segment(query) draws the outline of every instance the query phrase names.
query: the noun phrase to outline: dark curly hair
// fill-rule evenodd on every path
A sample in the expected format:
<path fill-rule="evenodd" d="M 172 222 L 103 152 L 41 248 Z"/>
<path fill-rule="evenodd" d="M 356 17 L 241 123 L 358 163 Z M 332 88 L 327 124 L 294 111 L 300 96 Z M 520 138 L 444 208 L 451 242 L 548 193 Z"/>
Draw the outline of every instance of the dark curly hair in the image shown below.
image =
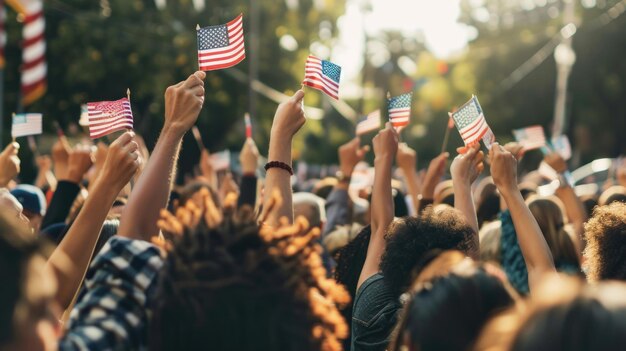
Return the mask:
<path fill-rule="evenodd" d="M 587 277 L 589 281 L 595 281 L 611 279 L 622 280 L 626 280 L 626 203 L 615 202 L 608 205 L 595 207 L 593 215 L 585 225 L 585 231 L 586 245 L 584 255 L 586 259 Z"/>
<path fill-rule="evenodd" d="M 365 261 L 371 236 L 371 226 L 369 225 L 361 229 L 357 236 L 346 245 L 337 251 L 335 258 L 337 265 L 334 274 L 335 280 L 346 288 L 353 302 L 356 295 L 358 280 Z M 339 311 L 347 322 L 350 332 L 352 322 L 353 304 L 348 304 Z M 350 338 L 348 337 L 344 342 L 344 350 L 350 350 Z"/>
<path fill-rule="evenodd" d="M 474 232 L 457 210 L 448 209 L 435 213 L 431 208 L 427 208 L 420 217 L 404 217 L 393 222 L 389 227 L 386 235 L 387 241 L 386 250 L 382 257 L 380 269 L 389 287 L 395 295 L 399 296 L 408 288 L 412 280 L 424 266 L 423 258 L 432 250 L 458 250 L 466 254 L 476 249 L 473 242 Z"/>
<path fill-rule="evenodd" d="M 320 256 L 321 248 L 316 242 L 320 230 L 309 230 L 305 219 L 299 217 L 294 225 L 284 225 L 276 229 L 257 226 L 252 208 L 244 207 L 236 212 L 235 201 L 229 204 L 225 201 L 223 213 L 216 207 L 207 190 L 201 190 L 204 206 L 200 210 L 192 200 L 177 210 L 176 216 L 163 212 L 159 225 L 168 237 L 173 237 L 173 241 L 164 243 L 168 253 L 161 275 L 149 335 L 151 350 L 180 350 L 203 349 L 228 350 L 341 350 L 340 340 L 347 335 L 347 328 L 336 306 L 347 304 L 350 299 L 345 289 L 326 277 Z M 268 213 L 275 206 L 270 203 Z"/>

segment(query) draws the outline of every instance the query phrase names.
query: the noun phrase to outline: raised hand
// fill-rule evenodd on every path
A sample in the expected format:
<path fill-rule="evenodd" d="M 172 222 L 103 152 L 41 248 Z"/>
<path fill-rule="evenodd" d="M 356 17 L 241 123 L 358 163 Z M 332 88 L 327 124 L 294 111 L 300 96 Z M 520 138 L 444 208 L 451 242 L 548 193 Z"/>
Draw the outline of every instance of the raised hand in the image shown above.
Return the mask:
<path fill-rule="evenodd" d="M 375 161 L 384 160 L 388 161 L 393 162 L 397 152 L 398 148 L 398 140 L 399 142 L 398 134 L 395 129 L 390 125 L 392 124 L 388 122 L 385 129 L 381 130 L 373 139 L 373 146 L 375 157 Z"/>
<path fill-rule="evenodd" d="M 58 140 L 54 143 L 51 152 L 52 158 L 54 166 L 54 172 L 57 179 L 66 179 L 68 170 L 69 155 L 71 148 L 65 136 L 60 136 Z"/>
<path fill-rule="evenodd" d="M 359 162 L 363 160 L 370 148 L 367 145 L 362 147 L 360 145 L 360 139 L 357 137 L 350 141 L 340 146 L 338 150 L 339 164 L 339 168 L 345 177 L 350 177 L 356 166 Z"/>
<path fill-rule="evenodd" d="M 292 97 L 278 106 L 273 121 L 271 132 L 271 139 L 282 138 L 292 138 L 305 123 L 306 120 L 302 106 L 302 101 L 305 94 L 303 90 L 298 90 Z"/>
<path fill-rule="evenodd" d="M 480 149 L 480 144 L 469 147 L 466 153 L 456 156 L 451 165 L 450 169 L 452 177 L 454 183 L 462 183 L 466 185 L 471 185 L 477 178 L 484 169 L 484 165 L 483 161 L 484 157 L 484 153 Z"/>
<path fill-rule="evenodd" d="M 19 146 L 18 142 L 13 142 L 8 145 L 5 148 L 0 154 L 0 187 L 5 187 L 20 171 L 20 160 L 18 156 Z"/>
<path fill-rule="evenodd" d="M 61 179 L 70 181 L 74 183 L 80 183 L 87 172 L 93 164 L 91 148 L 85 145 L 77 145 L 69 154 L 67 176 Z"/>
<path fill-rule="evenodd" d="M 205 72 L 197 71 L 185 80 L 167 88 L 165 94 L 165 115 L 164 130 L 172 131 L 180 135 L 184 134 L 188 130 L 194 125 L 201 110 L 203 105 L 205 92 L 204 87 Z"/>
<path fill-rule="evenodd" d="M 491 174 L 495 184 L 501 193 L 508 193 L 517 190 L 517 162 L 514 156 L 497 143 L 494 143 L 491 148 L 489 156 L 491 164 Z"/>
<path fill-rule="evenodd" d="M 555 152 L 552 152 L 544 156 L 544 161 L 558 173 L 562 173 L 567 171 L 568 167 L 567 163 L 559 153 Z"/>
<path fill-rule="evenodd" d="M 437 185 L 443 176 L 445 172 L 446 167 L 446 163 L 450 153 L 444 152 L 431 160 L 425 176 L 422 191 L 422 195 L 424 199 L 434 199 L 434 190 Z"/>
<path fill-rule="evenodd" d="M 516 142 L 508 142 L 503 146 L 505 150 L 509 152 L 519 161 L 523 156 L 525 152 L 524 148 L 520 143 Z"/>
<path fill-rule="evenodd" d="M 258 149 L 253 139 L 247 138 L 245 142 L 240 153 L 239 158 L 242 170 L 242 174 L 246 175 L 255 174 L 257 167 L 258 167 L 259 153 Z"/>
<path fill-rule="evenodd" d="M 134 132 L 126 132 L 116 139 L 109 147 L 102 169 L 96 177 L 96 183 L 105 183 L 109 186 L 111 191 L 118 192 L 126 185 L 137 170 L 142 161 L 138 149 L 138 144 L 133 140 L 134 136 Z"/>

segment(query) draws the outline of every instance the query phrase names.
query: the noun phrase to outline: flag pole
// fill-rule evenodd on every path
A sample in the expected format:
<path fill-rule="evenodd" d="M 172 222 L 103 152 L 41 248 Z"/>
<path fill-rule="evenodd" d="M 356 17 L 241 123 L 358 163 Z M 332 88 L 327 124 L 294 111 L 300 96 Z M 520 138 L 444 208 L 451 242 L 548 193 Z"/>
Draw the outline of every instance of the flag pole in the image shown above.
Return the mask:
<path fill-rule="evenodd" d="M 446 151 L 449 139 L 451 127 L 450 129 L 450 124 L 448 119 L 448 122 L 446 126 L 446 130 L 444 136 L 441 152 L 442 153 L 444 153 Z M 449 113 L 448 112 L 449 118 L 451 118 L 451 114 Z"/>
<path fill-rule="evenodd" d="M 13 131 L 11 131 L 12 137 L 12 143 L 15 143 L 16 142 L 16 138 L 17 137 L 13 136 Z M 12 124 L 13 122 L 14 117 L 15 119 L 16 114 L 14 111 L 12 114 Z"/>
<path fill-rule="evenodd" d="M 132 112 L 131 98 L 131 95 L 130 88 L 127 88 L 127 93 L 126 91 L 128 102 L 130 107 Z M 126 128 L 127 133 L 128 132 L 130 132 L 133 130 L 130 128 Z M 133 126 L 134 124 L 134 119 L 133 121 Z"/>
<path fill-rule="evenodd" d="M 197 126 L 195 124 L 192 128 L 192 133 L 200 150 L 200 151 L 205 150 L 205 147 L 202 141 L 201 135 Z"/>

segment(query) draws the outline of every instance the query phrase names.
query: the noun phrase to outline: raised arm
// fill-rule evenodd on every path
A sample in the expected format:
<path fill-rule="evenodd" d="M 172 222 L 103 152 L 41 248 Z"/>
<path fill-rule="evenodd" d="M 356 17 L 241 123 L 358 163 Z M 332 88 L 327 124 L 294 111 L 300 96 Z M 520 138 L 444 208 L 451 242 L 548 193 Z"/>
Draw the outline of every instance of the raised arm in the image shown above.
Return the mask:
<path fill-rule="evenodd" d="M 238 207 L 245 205 L 255 208 L 257 196 L 257 178 L 256 171 L 258 166 L 259 152 L 255 142 L 252 138 L 247 138 L 239 156 L 241 166 L 242 174 L 240 190 L 240 194 L 238 200 Z"/>
<path fill-rule="evenodd" d="M 559 175 L 560 186 L 556 189 L 555 194 L 564 204 L 567 216 L 574 229 L 576 236 L 575 244 L 580 258 L 585 245 L 583 237 L 584 233 L 584 224 L 587 219 L 587 214 L 583 204 L 580 200 L 569 182 L 568 175 L 568 167 L 566 162 L 559 153 L 554 152 L 544 156 L 544 161 L 554 169 Z"/>
<path fill-rule="evenodd" d="M 427 206 L 433 203 L 434 199 L 434 189 L 441 180 L 446 170 L 446 163 L 450 153 L 445 152 L 432 159 L 430 162 L 424 178 L 421 194 L 419 198 L 419 206 L 417 209 L 417 215 L 420 215 L 421 211 Z"/>
<path fill-rule="evenodd" d="M 144 170 L 134 187 L 121 218 L 117 235 L 149 241 L 151 237 L 158 234 L 157 221 L 159 217 L 160 210 L 166 207 L 175 173 L 175 166 L 179 155 L 181 142 L 184 135 L 195 123 L 203 105 L 205 92 L 203 80 L 207 74 L 198 70 L 184 81 L 172 86 L 168 87 L 165 93 L 165 122 L 158 141 Z"/>
<path fill-rule="evenodd" d="M 469 254 L 475 259 L 479 259 L 479 243 L 478 234 L 479 230 L 477 217 L 471 189 L 472 184 L 477 178 L 484 168 L 483 160 L 484 154 L 480 149 L 480 145 L 478 144 L 473 147 L 470 147 L 466 153 L 458 155 L 453 161 L 451 166 L 451 170 L 454 192 L 454 202 L 455 208 L 459 210 L 463 214 L 470 225 L 474 230 L 475 234 L 473 237 L 473 251 Z"/>
<path fill-rule="evenodd" d="M 545 275 L 556 272 L 551 252 L 541 231 L 534 217 L 525 202 L 517 186 L 517 162 L 513 155 L 495 142 L 490 149 L 491 173 L 494 181 L 509 209 L 514 225 L 519 243 L 528 271 L 529 284 L 531 292 L 533 288 Z"/>
<path fill-rule="evenodd" d="M 403 143 L 398 146 L 398 150 L 396 158 L 396 164 L 402 171 L 410 198 L 415 212 L 413 215 L 417 215 L 418 213 L 420 191 L 421 191 L 416 169 L 417 159 L 417 155 L 416 151 L 410 148 L 406 143 Z"/>
<path fill-rule="evenodd" d="M 133 140 L 134 133 L 128 132 L 123 134 L 111 144 L 102 172 L 98 174 L 94 182 L 90 187 L 90 192 L 81 211 L 63 239 L 47 261 L 47 268 L 55 272 L 59 283 L 56 298 L 61 308 L 66 310 L 80 285 L 88 265 L 99 236 L 102 226 L 111 207 L 119 192 L 128 182 L 137 169 L 141 161 L 137 149 L 137 145 Z"/>
<path fill-rule="evenodd" d="M 302 107 L 302 101 L 304 97 L 304 91 L 298 90 L 290 99 L 280 104 L 277 109 L 274 118 L 271 130 L 268 155 L 268 165 L 273 165 L 266 172 L 263 208 L 264 214 L 260 217 L 265 219 L 265 224 L 275 227 L 279 226 L 279 219 L 285 217 L 289 223 L 293 223 L 293 215 L 292 194 L 290 178 L 291 176 L 290 172 L 285 169 L 280 167 L 285 165 L 292 169 L 292 141 L 294 136 L 306 121 Z M 279 194 L 281 198 L 280 206 L 267 214 L 268 206 L 270 200 L 275 193 Z"/>
<path fill-rule="evenodd" d="M 391 184 L 391 177 L 392 167 L 398 147 L 398 134 L 388 121 L 385 129 L 381 130 L 373 140 L 375 158 L 374 162 L 375 172 L 371 203 L 371 236 L 364 264 L 358 281 L 357 290 L 364 281 L 379 271 L 381 257 L 385 250 L 386 244 L 384 235 L 387 228 L 394 218 L 394 211 Z"/>

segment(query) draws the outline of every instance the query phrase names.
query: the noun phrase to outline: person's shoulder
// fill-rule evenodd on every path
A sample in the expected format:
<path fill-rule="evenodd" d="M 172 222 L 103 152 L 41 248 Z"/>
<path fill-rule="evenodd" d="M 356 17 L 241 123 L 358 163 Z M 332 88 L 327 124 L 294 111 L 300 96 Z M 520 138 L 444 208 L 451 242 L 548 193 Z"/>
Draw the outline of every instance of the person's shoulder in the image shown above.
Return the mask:
<path fill-rule="evenodd" d="M 384 277 L 381 273 L 377 273 L 365 280 L 358 290 L 355 297 L 355 313 L 358 306 L 377 309 L 384 307 L 386 305 L 394 305 L 397 300 L 386 282 Z"/>

